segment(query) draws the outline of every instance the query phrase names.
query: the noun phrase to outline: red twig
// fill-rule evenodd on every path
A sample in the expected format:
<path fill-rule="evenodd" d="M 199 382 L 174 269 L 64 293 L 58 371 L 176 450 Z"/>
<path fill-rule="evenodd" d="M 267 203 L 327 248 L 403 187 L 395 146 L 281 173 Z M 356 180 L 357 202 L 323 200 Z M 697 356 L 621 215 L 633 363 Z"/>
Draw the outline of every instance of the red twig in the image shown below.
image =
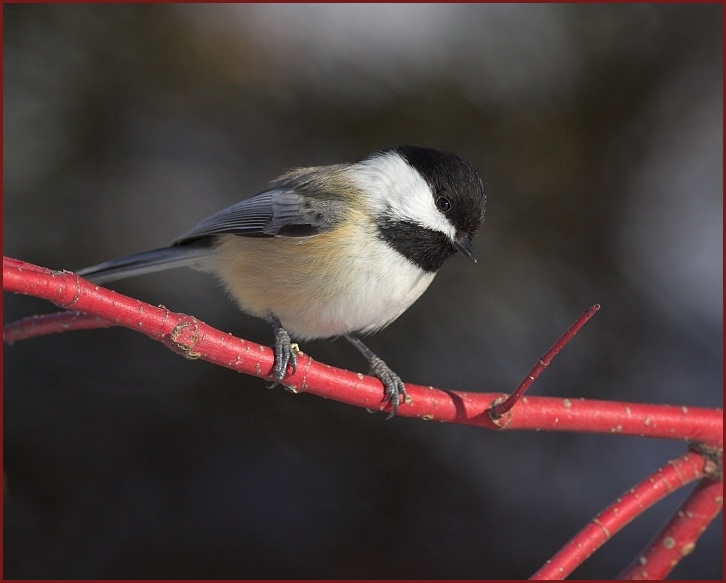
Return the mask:
<path fill-rule="evenodd" d="M 626 492 L 596 517 L 572 539 L 536 573 L 532 576 L 532 580 L 555 579 L 564 579 L 577 567 L 624 526 L 655 503 L 677 489 L 704 476 L 705 461 L 703 456 L 693 452 L 688 452 L 681 457 L 666 464 L 633 488 Z"/>
<path fill-rule="evenodd" d="M 510 429 L 550 430 L 614 434 L 719 443 L 722 438 L 722 413 L 715 409 L 560 398 L 524 397 L 515 409 L 495 422 L 487 413 L 495 400 L 503 398 L 501 393 L 478 393 L 451 391 L 407 384 L 407 401 L 399 407 L 399 415 L 446 422 L 452 422 L 499 430 Z M 32 295 L 49 300 L 59 306 L 89 313 L 108 321 L 143 333 L 188 358 L 197 358 L 247 374 L 269 379 L 274 357 L 270 349 L 217 330 L 191 316 L 175 313 L 163 307 L 156 307 L 93 284 L 69 272 L 55 272 L 17 260 L 4 258 L 3 285 L 7 291 Z M 379 379 L 317 363 L 307 355 L 300 354 L 296 374 L 286 378 L 284 384 L 295 392 L 307 392 L 363 408 L 385 410 L 390 406 L 384 399 Z"/>
<path fill-rule="evenodd" d="M 690 494 L 669 522 L 633 563 L 618 578 L 623 579 L 664 579 L 680 561 L 694 550 L 696 541 L 722 509 L 723 503 L 723 480 L 703 479 Z"/>
<path fill-rule="evenodd" d="M 496 404 L 491 408 L 490 413 L 491 417 L 496 420 L 500 418 L 512 409 L 536 379 L 558 353 L 575 335 L 600 308 L 600 304 L 596 304 L 581 315 L 559 339 L 555 343 L 549 350 L 535 365 L 514 391 L 505 401 Z"/>
<path fill-rule="evenodd" d="M 76 330 L 103 328 L 113 326 L 111 322 L 94 315 L 77 311 L 70 311 L 52 314 L 40 315 L 28 317 L 4 326 L 3 333 L 3 342 L 10 344 L 22 340 L 30 339 L 45 335 Z"/>

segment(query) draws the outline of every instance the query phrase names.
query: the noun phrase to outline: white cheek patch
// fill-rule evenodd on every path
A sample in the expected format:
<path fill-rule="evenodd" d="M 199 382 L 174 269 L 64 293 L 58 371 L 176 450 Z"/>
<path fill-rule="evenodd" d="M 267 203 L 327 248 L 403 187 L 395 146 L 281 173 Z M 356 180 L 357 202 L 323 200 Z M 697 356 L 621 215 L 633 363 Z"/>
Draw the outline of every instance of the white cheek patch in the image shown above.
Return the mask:
<path fill-rule="evenodd" d="M 375 216 L 386 216 L 396 220 L 412 222 L 433 230 L 442 232 L 453 239 L 457 231 L 444 215 L 436 208 L 431 188 L 421 175 L 396 153 L 390 152 L 364 160 L 353 167 L 351 177 L 367 200 Z"/>

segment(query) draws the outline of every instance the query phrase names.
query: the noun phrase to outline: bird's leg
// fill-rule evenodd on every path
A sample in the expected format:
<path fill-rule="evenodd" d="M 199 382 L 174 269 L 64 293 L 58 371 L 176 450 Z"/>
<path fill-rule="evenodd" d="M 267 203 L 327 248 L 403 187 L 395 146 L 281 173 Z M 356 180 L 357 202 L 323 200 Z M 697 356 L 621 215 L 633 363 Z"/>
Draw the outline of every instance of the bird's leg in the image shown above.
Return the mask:
<path fill-rule="evenodd" d="M 274 356 L 273 376 L 276 381 L 268 388 L 275 388 L 285 378 L 288 365 L 289 364 L 292 370 L 292 374 L 296 374 L 297 356 L 289 334 L 283 327 L 279 319 L 273 314 L 269 314 L 266 319 L 273 327 L 275 338 L 273 346 Z"/>
<path fill-rule="evenodd" d="M 358 338 L 345 333 L 344 337 L 359 350 L 359 352 L 369 361 L 371 373 L 375 375 L 384 385 L 384 392 L 386 399 L 391 402 L 392 410 L 387 419 L 390 419 L 395 416 L 402 398 L 405 399 L 405 388 L 404 384 L 398 375 L 392 371 L 384 361 L 378 357 Z"/>

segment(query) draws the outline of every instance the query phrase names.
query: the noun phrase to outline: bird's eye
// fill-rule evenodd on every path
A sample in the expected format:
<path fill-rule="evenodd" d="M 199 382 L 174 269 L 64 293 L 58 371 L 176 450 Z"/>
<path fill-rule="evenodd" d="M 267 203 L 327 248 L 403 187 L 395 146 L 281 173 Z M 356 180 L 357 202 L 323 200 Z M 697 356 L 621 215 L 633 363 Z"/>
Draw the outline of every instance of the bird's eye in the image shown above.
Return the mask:
<path fill-rule="evenodd" d="M 451 207 L 450 201 L 446 197 L 440 196 L 435 201 L 436 206 L 439 210 L 445 213 L 449 211 Z"/>

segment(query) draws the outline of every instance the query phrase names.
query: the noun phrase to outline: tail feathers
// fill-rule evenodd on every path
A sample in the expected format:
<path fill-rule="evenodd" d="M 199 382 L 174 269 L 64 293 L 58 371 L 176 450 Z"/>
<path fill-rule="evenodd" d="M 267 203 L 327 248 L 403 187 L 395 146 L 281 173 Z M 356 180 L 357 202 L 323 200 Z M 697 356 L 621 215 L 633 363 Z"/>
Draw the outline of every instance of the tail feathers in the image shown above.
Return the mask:
<path fill-rule="evenodd" d="M 113 260 L 79 270 L 76 274 L 95 283 L 103 283 L 125 278 L 185 266 L 194 266 L 201 259 L 213 253 L 213 248 L 206 246 L 184 245 L 186 246 L 175 246 L 148 251 Z"/>

